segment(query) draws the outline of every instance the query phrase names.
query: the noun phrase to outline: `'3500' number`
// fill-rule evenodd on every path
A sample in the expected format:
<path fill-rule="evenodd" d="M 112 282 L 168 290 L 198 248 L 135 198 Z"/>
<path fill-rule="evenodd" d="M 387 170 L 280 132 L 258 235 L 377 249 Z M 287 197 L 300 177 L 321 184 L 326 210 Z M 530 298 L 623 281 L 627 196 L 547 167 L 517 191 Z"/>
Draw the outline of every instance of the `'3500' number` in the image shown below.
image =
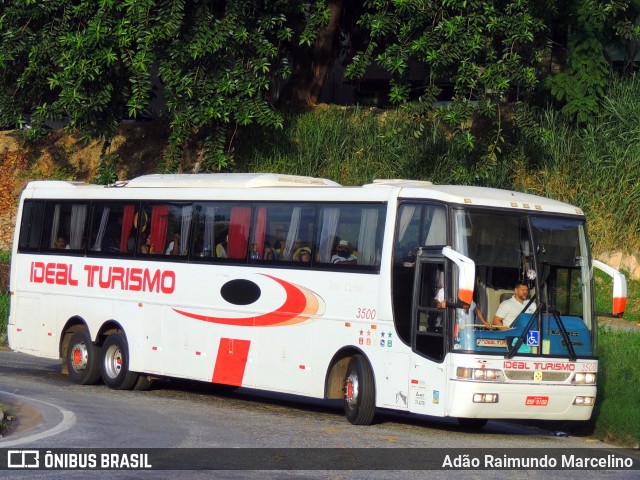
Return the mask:
<path fill-rule="evenodd" d="M 363 319 L 372 320 L 376 318 L 376 311 L 375 309 L 365 308 L 358 308 L 356 318 L 361 319 Z"/>

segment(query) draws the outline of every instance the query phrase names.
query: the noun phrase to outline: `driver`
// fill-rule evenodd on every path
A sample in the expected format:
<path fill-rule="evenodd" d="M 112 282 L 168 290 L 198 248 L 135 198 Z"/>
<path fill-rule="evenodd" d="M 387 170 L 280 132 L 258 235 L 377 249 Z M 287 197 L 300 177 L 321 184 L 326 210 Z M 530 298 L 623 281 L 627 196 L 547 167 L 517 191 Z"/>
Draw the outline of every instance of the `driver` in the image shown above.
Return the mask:
<path fill-rule="evenodd" d="M 493 319 L 493 324 L 499 326 L 510 326 L 518 315 L 522 312 L 526 302 L 528 299 L 529 289 L 526 283 L 520 281 L 516 283 L 514 290 L 514 295 L 500 304 Z M 534 313 L 536 309 L 535 301 L 531 303 L 524 313 Z"/>

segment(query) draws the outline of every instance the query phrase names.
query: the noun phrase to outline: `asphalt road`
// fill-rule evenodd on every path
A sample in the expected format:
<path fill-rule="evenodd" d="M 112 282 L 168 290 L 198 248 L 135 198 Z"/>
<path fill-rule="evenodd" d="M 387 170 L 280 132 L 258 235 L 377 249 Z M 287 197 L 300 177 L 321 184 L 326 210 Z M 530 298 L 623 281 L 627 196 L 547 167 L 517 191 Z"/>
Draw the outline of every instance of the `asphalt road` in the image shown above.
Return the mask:
<path fill-rule="evenodd" d="M 455 421 L 379 412 L 374 425 L 363 427 L 352 426 L 345 420 L 340 402 L 330 402 L 245 390 L 225 394 L 208 384 L 183 382 L 157 382 L 152 390 L 143 392 L 109 390 L 105 385 L 81 386 L 72 384 L 60 372 L 60 362 L 0 350 L 0 403 L 8 403 L 17 415 L 17 428 L 0 441 L 0 449 L 119 448 L 224 448 L 337 448 L 336 453 L 348 448 L 394 448 L 398 452 L 418 448 L 458 449 L 465 448 L 483 448 L 487 452 L 499 452 L 505 448 L 547 449 L 560 448 L 568 452 L 580 448 L 608 449 L 612 447 L 589 439 L 565 436 L 545 429 L 506 422 L 490 421 L 480 433 L 460 428 Z M 269 472 L 250 470 L 252 458 L 247 458 L 247 470 L 215 472 L 215 478 L 370 478 L 528 478 L 555 477 L 588 479 L 605 477 L 638 478 L 638 471 L 503 471 L 470 470 L 458 471 L 435 471 L 296 470 Z M 211 472 L 197 471 L 186 472 L 94 471 L 91 475 L 103 475 L 107 478 L 211 478 Z M 87 471 L 30 471 L 28 475 L 18 471 L 0 471 L 0 477 L 21 478 L 87 478 Z"/>

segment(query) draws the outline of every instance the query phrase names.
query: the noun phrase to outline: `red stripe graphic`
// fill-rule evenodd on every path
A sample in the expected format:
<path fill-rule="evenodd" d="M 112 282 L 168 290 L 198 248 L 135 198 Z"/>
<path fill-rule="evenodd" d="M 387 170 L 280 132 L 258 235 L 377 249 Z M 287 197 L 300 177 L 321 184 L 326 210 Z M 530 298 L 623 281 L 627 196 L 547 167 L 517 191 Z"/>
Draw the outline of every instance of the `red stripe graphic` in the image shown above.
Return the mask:
<path fill-rule="evenodd" d="M 313 293 L 306 289 L 269 275 L 265 275 L 280 284 L 284 289 L 286 293 L 286 298 L 284 303 L 277 309 L 271 312 L 261 315 L 256 316 L 235 318 L 231 317 L 215 317 L 197 314 L 177 309 L 172 309 L 177 313 L 194 319 L 212 323 L 239 326 L 253 326 L 260 327 L 289 325 L 303 322 L 309 319 L 308 316 L 316 314 L 319 309 L 319 302 Z"/>
<path fill-rule="evenodd" d="M 225 338 L 221 338 L 218 351 L 214 370 L 212 378 L 212 382 L 222 384 L 237 386 L 241 387 L 247 361 L 251 340 L 244 340 Z"/>

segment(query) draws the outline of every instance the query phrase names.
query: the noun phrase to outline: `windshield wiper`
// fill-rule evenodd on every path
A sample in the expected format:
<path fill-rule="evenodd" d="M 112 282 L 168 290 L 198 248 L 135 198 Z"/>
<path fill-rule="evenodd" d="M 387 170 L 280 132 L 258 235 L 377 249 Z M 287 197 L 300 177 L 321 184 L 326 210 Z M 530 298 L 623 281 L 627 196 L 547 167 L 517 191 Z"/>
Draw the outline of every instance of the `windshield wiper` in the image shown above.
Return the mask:
<path fill-rule="evenodd" d="M 536 322 L 540 325 L 542 325 L 542 313 L 545 308 L 545 304 L 541 303 L 533 314 L 517 340 L 509 349 L 505 357 L 505 358 L 509 359 L 513 358 L 524 341 L 532 325 Z M 571 361 L 576 361 L 577 357 L 572 342 L 571 342 L 565 326 L 560 317 L 559 312 L 556 308 L 551 308 L 547 311 L 555 319 L 564 341 Z M 525 311 L 535 298 L 534 296 L 522 311 Z"/>
<path fill-rule="evenodd" d="M 514 356 L 518 349 L 523 343 L 526 336 L 534 321 L 535 320 L 540 318 L 542 310 L 543 304 L 540 304 L 537 308 L 533 314 L 532 314 L 530 319 L 515 343 L 511 345 L 505 357 L 506 359 L 510 359 Z M 512 323 L 524 312 L 525 312 L 534 301 L 537 295 L 534 295 L 525 306 Z"/>
<path fill-rule="evenodd" d="M 575 361 L 577 358 L 572 342 L 570 340 L 568 333 L 560 316 L 557 308 L 550 308 L 549 311 L 553 316 L 554 320 L 555 319 L 559 329 L 566 344 L 569 355 L 570 361 Z"/>

